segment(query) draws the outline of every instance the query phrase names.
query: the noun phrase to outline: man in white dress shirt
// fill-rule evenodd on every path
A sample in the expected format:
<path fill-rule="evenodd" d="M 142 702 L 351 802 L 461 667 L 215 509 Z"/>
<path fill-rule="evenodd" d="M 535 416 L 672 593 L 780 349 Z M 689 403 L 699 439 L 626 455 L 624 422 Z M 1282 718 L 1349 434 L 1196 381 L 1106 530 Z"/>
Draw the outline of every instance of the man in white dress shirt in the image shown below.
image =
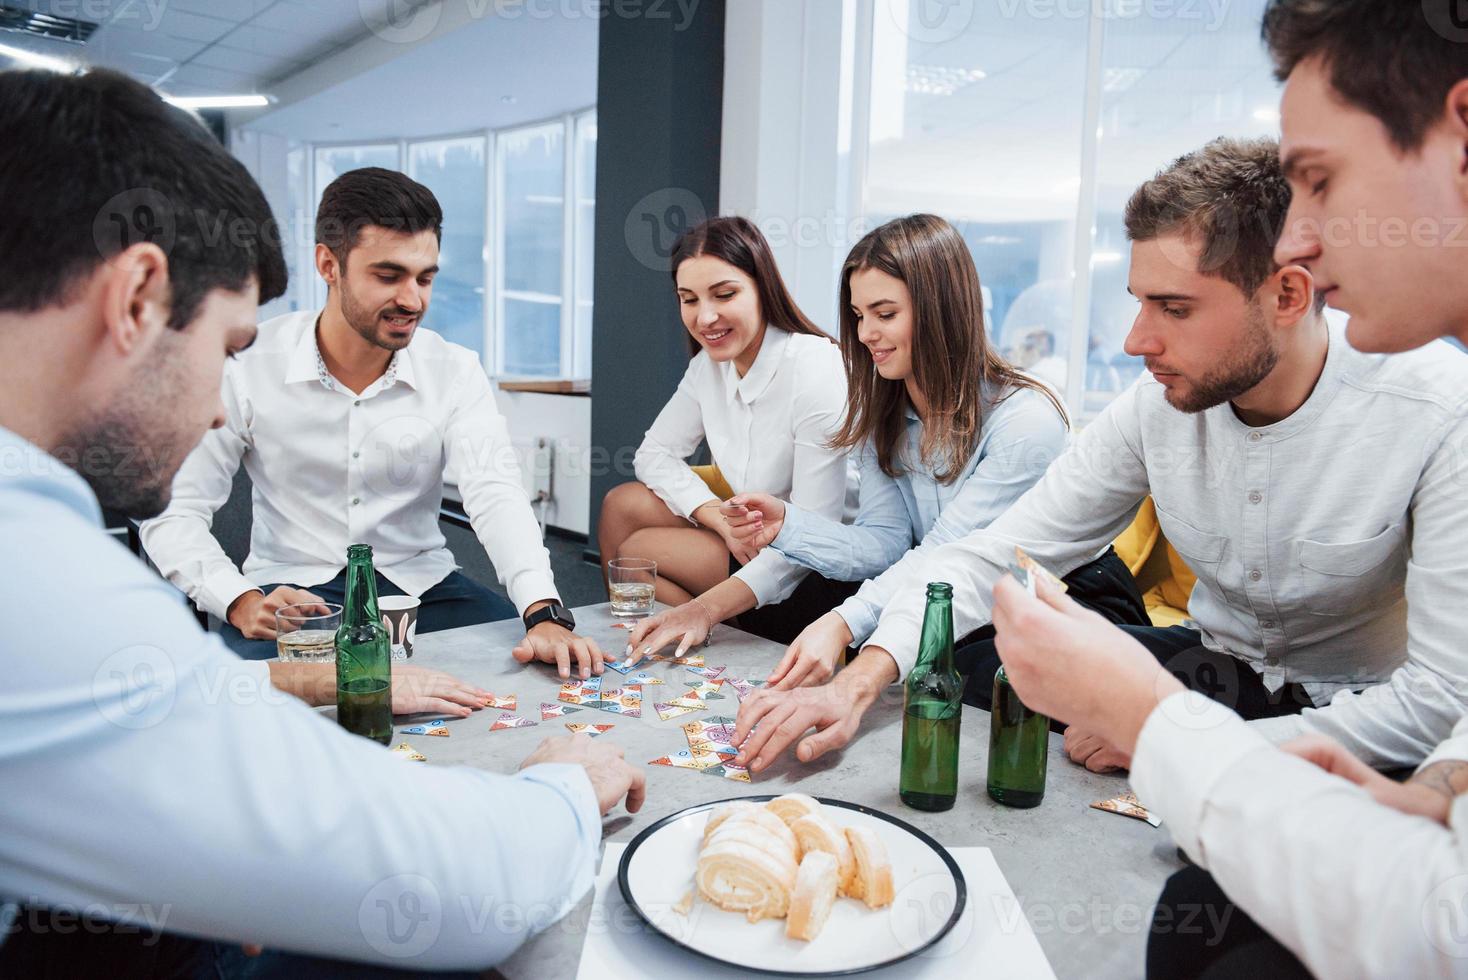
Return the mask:
<path fill-rule="evenodd" d="M 1172 877 L 1161 899 L 1148 943 L 1148 976 L 1415 977 L 1468 975 L 1468 723 L 1462 714 L 1421 711 L 1415 738 L 1437 747 L 1403 784 L 1379 775 L 1336 740 L 1310 734 L 1278 747 L 1219 704 L 1189 694 L 1131 639 L 1054 593 L 1032 598 L 1010 579 L 994 588 L 999 652 L 1021 697 L 1035 709 L 1084 724 L 1132 756 L 1131 785 L 1197 865 Z M 1294 194 L 1276 259 L 1308 268 L 1333 305 L 1351 314 L 1347 338 L 1362 351 L 1402 352 L 1447 336 L 1468 343 L 1468 14 L 1450 3 L 1386 3 L 1381 0 L 1273 0 L 1265 15 L 1265 35 L 1283 81 L 1281 157 Z M 1464 602 L 1431 589 L 1410 590 L 1411 614 L 1440 621 L 1463 650 L 1468 632 Z M 1460 437 L 1434 484 L 1454 502 L 1460 523 L 1468 523 L 1468 443 Z M 1209 921 L 1230 921 L 1222 930 L 1181 928 L 1185 910 L 1209 906 Z M 1461 544 L 1451 574 L 1468 576 Z M 1443 678 L 1462 691 L 1462 672 Z M 1357 451 L 1348 437 L 1341 451 Z"/>
<path fill-rule="evenodd" d="M 345 590 L 346 548 L 357 542 L 372 544 L 380 594 L 419 596 L 419 633 L 523 616 L 528 630 L 514 656 L 557 663 L 562 677 L 602 673 L 602 654 L 595 641 L 575 635 L 572 615 L 560 604 L 545 547 L 523 486 L 505 424 L 477 355 L 423 327 L 437 270 L 443 213 L 430 189 L 393 170 L 365 168 L 344 173 L 324 189 L 316 220 L 315 269 L 329 287 L 325 309 L 286 314 L 262 324 L 258 342 L 226 366 L 223 390 L 227 424 L 207 436 L 180 470 L 169 509 L 141 527 L 142 545 L 163 574 L 204 610 L 221 619 L 224 642 L 247 660 L 274 657 L 275 613 L 283 605 L 321 599 L 341 603 Z M 459 573 L 438 523 L 444 482 L 457 485 L 470 520 L 509 594 L 510 602 Z M 241 461 L 253 483 L 251 553 L 238 570 L 209 531 L 214 513 L 227 499 Z"/>
<path fill-rule="evenodd" d="M 1149 494 L 1163 533 L 1198 577 L 1187 606 L 1192 622 L 1169 628 L 1122 626 L 1173 673 L 1282 739 L 1308 731 L 1331 734 L 1377 767 L 1416 765 L 1464 709 L 1468 661 L 1459 628 L 1414 596 L 1468 608 L 1468 576 L 1461 573 L 1468 532 L 1450 475 L 1460 464 L 1456 449 L 1468 434 L 1468 355 L 1443 343 L 1392 359 L 1360 353 L 1326 322 L 1308 270 L 1299 263 L 1276 264 L 1273 251 L 1291 197 L 1272 140 L 1217 140 L 1171 164 L 1132 195 L 1124 215 L 1132 246 L 1129 287 L 1140 305 L 1126 348 L 1148 362 L 1145 375 L 1080 432 L 1034 487 L 987 527 L 937 549 L 899 585 L 858 658 L 832 681 L 837 692 L 760 692 L 740 706 L 738 734 L 760 725 L 742 751 L 758 771 L 812 723 L 823 730 L 796 747 L 802 762 L 843 743 L 882 685 L 905 675 L 916 660 L 927 581 L 952 582 L 955 631 L 960 636 L 990 623 L 991 593 L 1020 547 L 1059 576 L 1069 574 L 1126 529 Z M 1127 766 L 1127 754 L 1063 715 L 1069 756 L 1095 770 Z M 998 660 L 991 639 L 959 648 L 959 665 L 971 678 L 966 699 L 985 705 Z"/>
<path fill-rule="evenodd" d="M 557 918 L 590 888 L 601 839 L 601 816 L 625 795 L 629 810 L 640 808 L 645 779 L 612 746 L 580 736 L 549 739 L 512 775 L 409 763 L 272 688 L 273 666 L 239 659 L 199 626 L 170 586 L 103 532 L 101 506 L 147 518 L 165 508 L 176 470 L 207 429 L 226 423 L 219 390 L 224 361 L 255 339 L 257 300 L 281 294 L 286 277 L 276 226 L 259 187 L 203 126 L 124 75 L 101 71 L 80 75 L 0 71 L 0 270 L 0 679 L 0 977 L 212 975 L 213 949 L 187 935 L 414 971 L 486 968 Z"/>

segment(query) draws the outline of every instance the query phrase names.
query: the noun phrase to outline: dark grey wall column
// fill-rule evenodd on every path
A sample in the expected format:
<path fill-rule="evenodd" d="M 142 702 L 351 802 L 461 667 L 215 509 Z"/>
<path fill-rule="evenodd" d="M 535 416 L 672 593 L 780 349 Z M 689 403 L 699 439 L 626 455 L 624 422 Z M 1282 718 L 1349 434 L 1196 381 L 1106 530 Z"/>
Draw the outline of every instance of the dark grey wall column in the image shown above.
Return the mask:
<path fill-rule="evenodd" d="M 673 295 L 668 260 L 674 239 L 684 229 L 718 212 L 725 0 L 696 0 L 691 4 L 628 4 L 609 0 L 600 31 L 598 74 L 593 359 L 591 526 L 589 550 L 594 552 L 601 500 L 612 486 L 633 479 L 632 457 L 648 426 L 675 389 L 688 364 L 686 336 Z"/>

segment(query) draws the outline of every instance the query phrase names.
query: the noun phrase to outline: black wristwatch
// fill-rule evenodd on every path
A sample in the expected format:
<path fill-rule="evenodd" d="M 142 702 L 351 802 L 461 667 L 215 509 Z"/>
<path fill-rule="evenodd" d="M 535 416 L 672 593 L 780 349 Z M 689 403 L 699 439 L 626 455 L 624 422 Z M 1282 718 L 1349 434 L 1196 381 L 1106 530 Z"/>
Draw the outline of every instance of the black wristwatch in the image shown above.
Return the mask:
<path fill-rule="evenodd" d="M 540 623 L 548 621 L 555 623 L 574 633 L 576 624 L 571 612 L 558 602 L 553 601 L 548 604 L 525 616 L 524 621 L 527 632 Z"/>

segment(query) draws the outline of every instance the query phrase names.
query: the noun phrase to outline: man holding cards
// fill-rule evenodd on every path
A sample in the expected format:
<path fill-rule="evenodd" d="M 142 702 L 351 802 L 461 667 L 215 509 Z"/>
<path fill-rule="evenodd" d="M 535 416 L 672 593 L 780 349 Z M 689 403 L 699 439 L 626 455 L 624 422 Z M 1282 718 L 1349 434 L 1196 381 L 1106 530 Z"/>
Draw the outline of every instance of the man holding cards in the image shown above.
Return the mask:
<path fill-rule="evenodd" d="M 212 975 L 213 944 L 188 935 L 354 962 L 336 976 L 367 963 L 410 970 L 485 969 L 556 919 L 591 887 L 603 815 L 624 798 L 634 812 L 642 803 L 645 778 L 604 741 L 578 736 L 547 740 L 514 775 L 409 764 L 272 688 L 267 664 L 243 661 L 199 626 L 172 588 L 103 532 L 101 507 L 147 518 L 167 506 L 175 473 L 203 434 L 227 421 L 219 390 L 224 361 L 253 342 L 258 300 L 280 295 L 287 279 L 278 230 L 260 188 L 203 125 L 122 74 L 0 71 L 0 187 L 7 205 L 0 238 L 0 589 L 0 787 L 0 976 L 105 976 Z M 105 909 L 103 930 L 88 917 L 79 930 L 65 909 Z M 516 910 L 516 916 L 480 916 L 484 908 Z"/>
<path fill-rule="evenodd" d="M 1298 262 L 1276 263 L 1272 253 L 1291 198 L 1274 142 L 1219 140 L 1176 161 L 1135 192 L 1124 214 L 1132 249 L 1129 287 L 1140 307 L 1125 348 L 1151 371 L 1088 425 L 1033 489 L 988 527 L 937 550 L 890 603 L 865 648 L 828 691 L 763 692 L 740 710 L 741 735 L 761 722 L 744 751 L 757 771 L 811 724 L 821 728 L 797 749 L 803 762 L 845 741 L 879 688 L 906 674 L 916 656 L 926 581 L 953 583 L 955 630 L 960 636 L 989 623 L 992 591 L 1020 547 L 1056 575 L 1067 574 L 1120 534 L 1150 493 L 1164 534 L 1197 575 L 1188 627 L 1122 627 L 1173 673 L 1283 738 L 1309 730 L 1333 735 L 1375 766 L 1419 763 L 1464 707 L 1456 682 L 1468 676 L 1468 650 L 1443 608 L 1468 608 L 1468 526 L 1455 473 L 1467 427 L 1468 357 L 1443 343 L 1392 359 L 1360 353 L 1326 323 L 1312 273 Z M 1127 754 L 1063 714 L 1070 757 L 1098 771 L 1127 765 Z M 957 661 L 970 678 L 966 701 L 984 706 L 998 661 L 990 639 L 959 649 Z M 1406 604 L 1409 592 L 1431 600 Z"/>
<path fill-rule="evenodd" d="M 1263 733 L 1224 706 L 1185 691 L 1141 644 L 1043 585 L 1036 599 L 1011 580 L 994 587 L 998 649 L 1010 679 L 1028 705 L 1085 726 L 1132 759 L 1131 781 L 1139 796 L 1200 866 L 1175 875 L 1162 895 L 1148 950 L 1148 976 L 1249 975 L 1286 976 L 1461 976 L 1468 950 L 1468 726 L 1461 707 L 1439 699 L 1466 682 L 1455 662 L 1441 663 L 1438 684 L 1423 678 L 1405 716 L 1394 697 L 1380 698 L 1381 717 L 1394 723 L 1373 745 L 1309 735 L 1274 748 Z M 1450 4 L 1383 3 L 1379 0 L 1274 0 L 1265 15 L 1265 36 L 1285 87 L 1282 104 L 1282 162 L 1295 196 L 1276 254 L 1280 264 L 1305 266 L 1338 307 L 1351 314 L 1347 337 L 1361 351 L 1406 351 L 1445 336 L 1468 339 L 1468 25 L 1452 22 Z M 1443 532 L 1436 515 L 1468 524 L 1468 482 L 1459 412 L 1445 422 L 1454 465 L 1431 456 L 1412 516 L 1422 512 L 1408 573 L 1409 628 L 1416 656 L 1417 623 L 1441 624 L 1463 650 L 1465 603 L 1435 585 L 1437 575 L 1468 577 L 1461 541 L 1439 549 L 1430 534 Z M 1173 928 L 1182 909 L 1204 906 L 1231 923 L 1218 936 Z M 1366 764 L 1384 756 L 1393 762 L 1426 760 L 1405 784 L 1382 777 Z M 1362 453 L 1359 430 L 1341 434 L 1341 454 Z M 1370 461 L 1388 475 L 1400 454 L 1367 452 Z M 1415 760 L 1370 749 L 1414 746 Z M 1413 375 L 1424 386 L 1432 373 L 1418 368 Z M 1389 358 L 1415 364 L 1416 354 Z"/>
<path fill-rule="evenodd" d="M 207 436 L 181 468 L 169 509 L 140 529 L 143 546 L 162 572 L 201 608 L 221 618 L 225 643 L 248 660 L 275 656 L 275 611 L 285 605 L 316 600 L 343 601 L 347 545 L 372 544 L 379 595 L 413 594 L 421 600 L 417 629 L 421 633 L 522 616 L 527 632 L 514 657 L 556 663 L 565 679 L 575 664 L 582 678 L 601 673 L 602 653 L 594 640 L 576 635 L 572 616 L 560 603 L 540 531 L 521 482 L 519 466 L 478 355 L 424 328 L 437 269 L 443 214 L 431 190 L 397 171 L 365 167 L 342 174 L 324 189 L 316 220 L 315 270 L 328 285 L 325 308 L 286 314 L 261 325 L 259 342 L 226 365 L 223 392 L 227 423 Z M 438 523 L 445 481 L 457 486 L 470 521 L 510 595 L 509 601 L 460 574 Z M 228 498 L 241 462 L 251 477 L 254 526 L 242 574 L 209 531 L 213 514 Z"/>

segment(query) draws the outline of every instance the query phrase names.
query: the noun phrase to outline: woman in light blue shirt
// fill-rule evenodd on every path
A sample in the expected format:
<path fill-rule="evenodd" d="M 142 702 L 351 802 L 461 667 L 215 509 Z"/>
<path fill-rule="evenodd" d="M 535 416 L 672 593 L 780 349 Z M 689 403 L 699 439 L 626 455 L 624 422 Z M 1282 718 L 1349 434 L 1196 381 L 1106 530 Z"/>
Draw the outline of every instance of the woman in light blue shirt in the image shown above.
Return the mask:
<path fill-rule="evenodd" d="M 772 688 L 784 689 L 828 680 L 843 649 L 862 642 L 874 631 L 883 606 L 931 550 L 986 526 L 1028 491 L 1066 444 L 1066 412 L 1052 390 L 1009 365 L 987 342 L 978 274 L 962 236 L 943 218 L 921 214 L 892 220 L 864 237 L 852 250 L 842 269 L 840 306 L 842 351 L 848 382 L 847 416 L 832 448 L 852 450 L 860 470 L 860 508 L 854 524 L 843 524 L 763 493 L 736 494 L 724 507 L 731 526 L 754 547 L 768 547 L 832 580 L 865 581 L 856 594 L 803 630 L 769 678 Z M 1067 577 L 1079 599 L 1099 590 L 1100 607 L 1120 607 L 1123 622 L 1144 614 L 1130 574 L 1110 551 Z"/>

